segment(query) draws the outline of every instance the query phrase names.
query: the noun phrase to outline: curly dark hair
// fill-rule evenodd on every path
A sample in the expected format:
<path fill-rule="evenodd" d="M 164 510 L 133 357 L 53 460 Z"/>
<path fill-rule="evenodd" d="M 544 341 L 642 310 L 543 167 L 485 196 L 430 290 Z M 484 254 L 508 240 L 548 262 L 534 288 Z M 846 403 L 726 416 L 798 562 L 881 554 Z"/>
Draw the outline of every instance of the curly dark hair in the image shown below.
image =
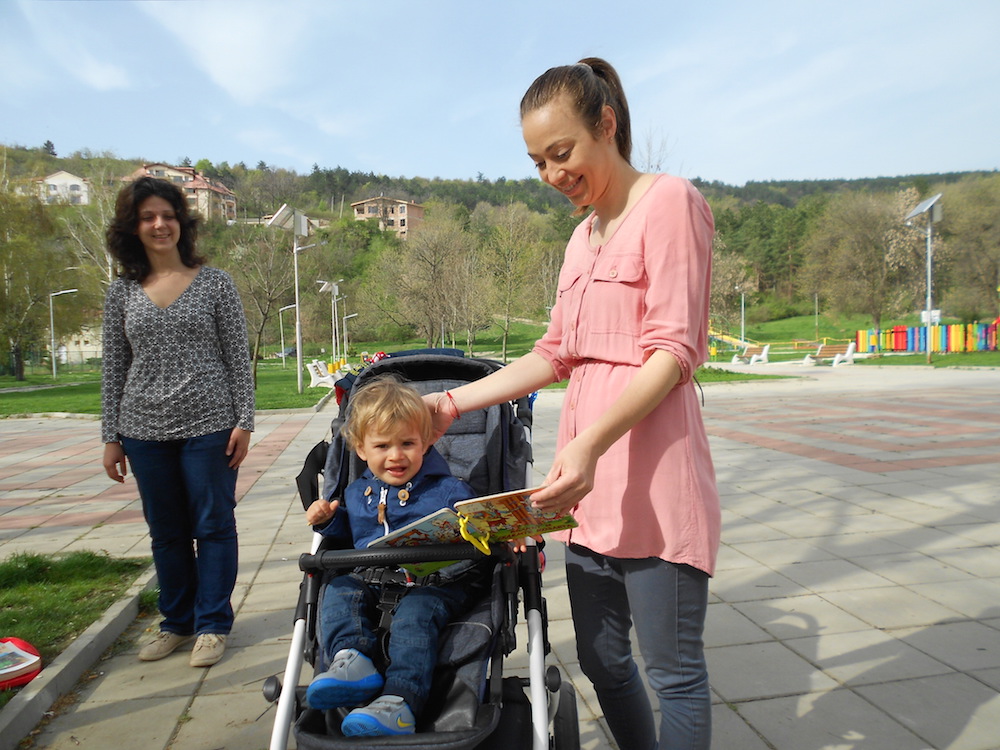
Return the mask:
<path fill-rule="evenodd" d="M 182 263 L 192 269 L 205 263 L 205 259 L 196 252 L 198 217 L 190 212 L 183 192 L 171 182 L 153 177 L 141 177 L 124 186 L 117 195 L 115 215 L 108 227 L 106 234 L 108 251 L 121 267 L 119 276 L 141 282 L 149 275 L 151 268 L 145 249 L 137 235 L 139 208 L 146 199 L 156 196 L 164 199 L 172 206 L 180 226 L 180 236 L 178 247 Z"/>

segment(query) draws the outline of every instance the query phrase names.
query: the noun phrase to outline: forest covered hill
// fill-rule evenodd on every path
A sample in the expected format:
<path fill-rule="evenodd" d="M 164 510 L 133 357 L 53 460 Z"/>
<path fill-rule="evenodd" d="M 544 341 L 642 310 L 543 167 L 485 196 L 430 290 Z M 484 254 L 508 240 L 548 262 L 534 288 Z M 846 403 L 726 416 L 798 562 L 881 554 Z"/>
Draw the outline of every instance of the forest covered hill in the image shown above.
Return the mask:
<path fill-rule="evenodd" d="M 442 202 L 464 205 L 471 212 L 480 202 L 498 206 L 518 201 L 537 212 L 566 209 L 566 200 L 536 178 L 490 180 L 480 175 L 471 180 L 394 176 L 315 165 L 308 175 L 261 162 L 250 168 L 246 162 L 214 164 L 206 159 L 143 157 L 123 158 L 109 152 L 79 151 L 59 157 L 54 144 L 50 142 L 36 148 L 3 144 L 0 156 L 0 181 L 14 182 L 45 176 L 60 169 L 93 180 L 109 180 L 129 174 L 144 162 L 192 166 L 237 192 L 241 216 L 270 214 L 280 203 L 294 203 L 318 216 L 331 218 L 341 213 L 341 206 L 382 194 L 419 203 Z M 892 192 L 911 187 L 923 195 L 931 185 L 951 184 L 970 176 L 986 176 L 993 172 L 981 171 L 822 180 L 750 181 L 740 187 L 697 177 L 691 180 L 711 201 L 733 208 L 758 202 L 793 207 L 805 197 L 855 191 Z"/>

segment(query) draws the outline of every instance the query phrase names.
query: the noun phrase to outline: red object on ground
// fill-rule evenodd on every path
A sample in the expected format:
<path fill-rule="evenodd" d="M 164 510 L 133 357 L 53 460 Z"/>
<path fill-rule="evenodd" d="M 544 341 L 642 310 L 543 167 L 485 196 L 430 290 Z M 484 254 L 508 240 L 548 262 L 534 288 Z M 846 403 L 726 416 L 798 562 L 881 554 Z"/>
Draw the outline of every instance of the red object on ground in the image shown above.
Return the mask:
<path fill-rule="evenodd" d="M 7 690 L 26 684 L 36 677 L 41 670 L 41 662 L 39 662 L 38 668 L 5 681 L 0 681 L 0 691 Z M 1 638 L 0 642 L 8 642 L 22 650 L 34 655 L 39 655 L 39 651 L 32 645 L 24 640 L 16 638 Z"/>

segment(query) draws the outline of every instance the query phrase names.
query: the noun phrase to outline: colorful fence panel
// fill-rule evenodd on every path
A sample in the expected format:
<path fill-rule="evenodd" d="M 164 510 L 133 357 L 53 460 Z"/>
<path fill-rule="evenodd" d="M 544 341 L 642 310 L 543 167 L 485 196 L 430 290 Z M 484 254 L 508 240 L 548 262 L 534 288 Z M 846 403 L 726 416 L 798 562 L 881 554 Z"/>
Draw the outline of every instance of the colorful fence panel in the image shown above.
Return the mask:
<path fill-rule="evenodd" d="M 931 326 L 929 334 L 932 352 L 938 353 L 984 351 L 996 351 L 998 347 L 998 320 L 991 323 L 954 324 L 950 325 Z M 889 329 L 870 329 L 857 331 L 856 337 L 857 351 L 862 352 L 925 352 L 929 328 L 922 326 L 916 327 L 896 326 Z"/>

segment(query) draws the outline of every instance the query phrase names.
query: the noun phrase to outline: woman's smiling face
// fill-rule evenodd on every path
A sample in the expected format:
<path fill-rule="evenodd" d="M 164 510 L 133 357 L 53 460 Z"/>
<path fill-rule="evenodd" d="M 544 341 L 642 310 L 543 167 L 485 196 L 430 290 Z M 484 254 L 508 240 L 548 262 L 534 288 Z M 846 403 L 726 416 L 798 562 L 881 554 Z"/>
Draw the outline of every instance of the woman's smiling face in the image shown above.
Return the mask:
<path fill-rule="evenodd" d="M 577 206 L 596 206 L 607 189 L 611 166 L 617 151 L 614 142 L 614 114 L 606 106 L 600 137 L 595 137 L 591 129 L 579 116 L 566 95 L 559 95 L 544 105 L 526 114 L 522 119 L 522 132 L 529 156 L 535 163 L 541 179 L 564 194 Z"/>
<path fill-rule="evenodd" d="M 137 211 L 138 219 L 136 234 L 146 250 L 147 254 L 161 252 L 176 252 L 178 243 L 180 239 L 180 224 L 173 207 L 167 200 L 158 196 L 150 196 L 140 203 Z"/>

